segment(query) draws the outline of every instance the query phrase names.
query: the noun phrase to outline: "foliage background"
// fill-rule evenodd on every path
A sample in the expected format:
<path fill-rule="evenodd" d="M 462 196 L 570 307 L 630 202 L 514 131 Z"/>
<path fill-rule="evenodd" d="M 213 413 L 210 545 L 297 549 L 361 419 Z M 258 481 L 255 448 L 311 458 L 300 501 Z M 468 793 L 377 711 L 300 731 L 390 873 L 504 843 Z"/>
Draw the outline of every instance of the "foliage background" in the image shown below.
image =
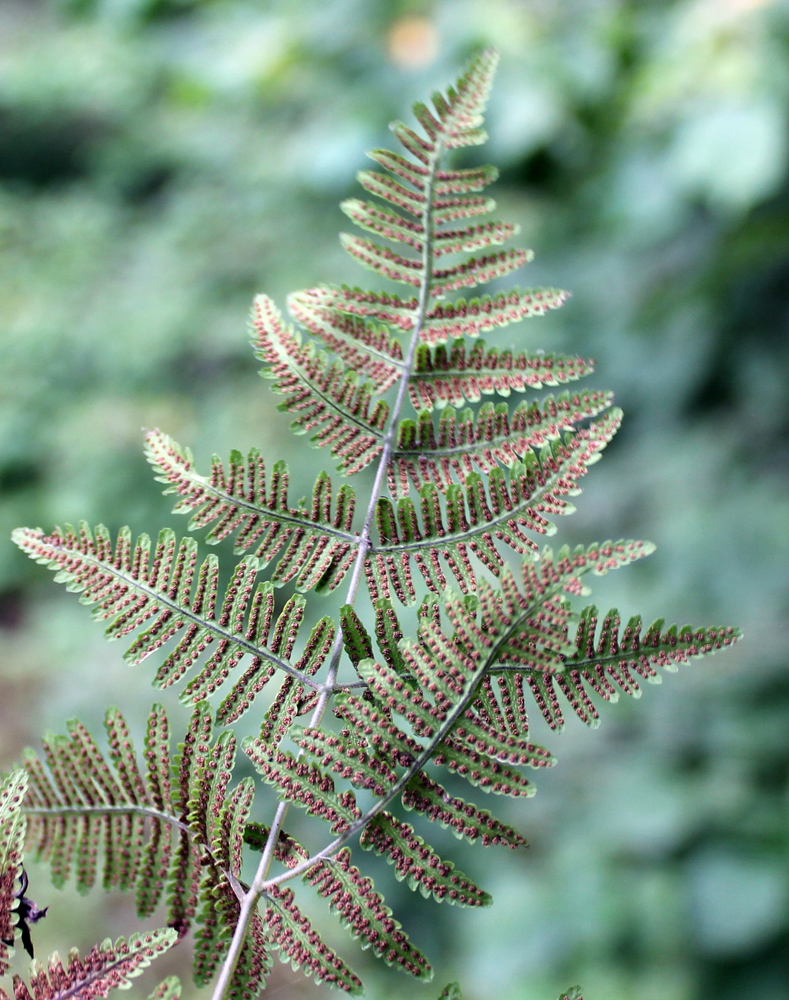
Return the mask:
<path fill-rule="evenodd" d="M 338 246 L 339 199 L 352 194 L 365 149 L 389 142 L 382 125 L 455 76 L 471 53 L 493 43 L 503 59 L 490 109 L 488 159 L 503 168 L 497 193 L 503 218 L 516 218 L 538 256 L 526 281 L 570 287 L 575 296 L 561 312 L 512 332 L 532 345 L 596 356 L 595 386 L 614 388 L 627 420 L 561 531 L 564 541 L 646 535 L 660 546 L 650 561 L 596 586 L 598 604 L 698 624 L 733 622 L 746 629 L 745 644 L 605 713 L 599 734 L 573 724 L 551 743 L 561 761 L 518 817 L 533 846 L 519 855 L 456 851 L 459 864 L 495 894 L 494 908 L 483 913 L 442 910 L 395 886 L 390 900 L 437 965 L 437 984 L 459 977 L 470 999 L 542 1000 L 581 980 L 589 1000 L 777 1000 L 789 997 L 789 675 L 787 671 L 789 431 L 789 7 L 769 0 L 695 0 L 643 3 L 607 0 L 4 0 L 0 4 L 0 514 L 3 529 L 85 519 L 154 532 L 173 519 L 140 457 L 140 426 L 160 426 L 206 461 L 235 447 L 286 456 L 306 492 L 323 457 L 295 445 L 246 347 L 244 320 L 253 293 L 264 290 L 277 299 L 317 281 L 365 281 Z M 77 603 L 8 545 L 0 547 L 0 763 L 9 765 L 22 747 L 75 713 L 96 727 L 106 704 L 119 703 L 139 727 L 153 697 L 144 668 L 131 675 Z M 35 934 L 40 953 L 132 930 L 129 900 L 59 894 L 34 870 L 34 899 L 52 910 Z M 409 981 L 377 967 L 361 968 L 372 996 L 407 998 L 419 992 Z M 316 995 L 315 988 L 280 966 L 272 988 L 289 997 Z"/>

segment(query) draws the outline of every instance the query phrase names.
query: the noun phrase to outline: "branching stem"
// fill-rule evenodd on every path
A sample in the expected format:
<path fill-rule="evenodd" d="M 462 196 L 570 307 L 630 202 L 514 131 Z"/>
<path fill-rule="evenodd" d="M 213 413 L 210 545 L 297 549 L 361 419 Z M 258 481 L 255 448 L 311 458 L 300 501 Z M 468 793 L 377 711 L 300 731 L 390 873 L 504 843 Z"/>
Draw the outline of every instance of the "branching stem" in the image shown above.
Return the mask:
<path fill-rule="evenodd" d="M 371 533 L 378 498 L 383 490 L 388 467 L 395 445 L 399 420 L 407 395 L 409 380 L 428 309 L 432 276 L 433 230 L 431 211 L 436 173 L 443 148 L 443 141 L 436 139 L 425 182 L 425 208 L 422 219 L 425 233 L 422 254 L 423 279 L 420 288 L 409 347 L 402 364 L 403 374 L 382 443 L 382 449 L 362 530 L 358 539 L 358 547 L 345 602 L 350 606 L 355 602 L 367 555 L 372 546 Z M 241 909 L 227 955 L 215 985 L 211 1000 L 225 1000 L 258 902 L 268 888 L 278 883 L 283 877 L 267 880 L 277 841 L 288 811 L 289 802 L 280 801 L 252 885 L 242 901 Z M 336 682 L 343 645 L 342 627 L 337 630 L 331 654 L 328 673 L 310 720 L 310 727 L 319 726 L 336 688 Z M 389 795 L 352 826 L 350 831 L 318 855 L 287 873 L 287 878 L 307 869 L 358 832 L 400 791 L 411 775 L 410 768 L 404 779 L 400 780 Z M 422 761 L 421 757 L 414 767 L 422 767 L 430 753 Z"/>

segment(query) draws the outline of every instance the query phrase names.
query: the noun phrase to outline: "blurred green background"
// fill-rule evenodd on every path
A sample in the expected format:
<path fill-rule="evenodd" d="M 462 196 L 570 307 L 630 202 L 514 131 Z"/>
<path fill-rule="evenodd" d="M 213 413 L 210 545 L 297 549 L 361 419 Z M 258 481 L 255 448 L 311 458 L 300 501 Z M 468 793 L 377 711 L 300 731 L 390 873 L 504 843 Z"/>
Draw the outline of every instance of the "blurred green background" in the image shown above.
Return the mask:
<path fill-rule="evenodd" d="M 449 978 L 459 978 L 470 1000 L 550 1000 L 571 982 L 583 982 L 587 1000 L 775 1000 L 789 998 L 789 587 L 789 7 L 769 0 L 686 0 L 672 3 L 613 0 L 260 0 L 0 0 L 0 516 L 5 537 L 14 526 L 85 520 L 153 532 L 165 523 L 183 531 L 143 463 L 140 427 L 157 425 L 194 450 L 203 469 L 211 453 L 252 446 L 291 462 L 297 493 L 329 459 L 292 439 L 248 349 L 244 321 L 254 292 L 265 291 L 283 305 L 287 292 L 321 281 L 367 283 L 338 245 L 339 199 L 358 194 L 353 178 L 369 147 L 392 144 L 385 123 L 454 78 L 470 54 L 492 43 L 503 56 L 490 108 L 487 158 L 501 167 L 500 216 L 518 221 L 538 257 L 521 283 L 561 285 L 575 294 L 558 314 L 502 332 L 501 340 L 596 357 L 595 387 L 614 389 L 626 415 L 624 428 L 588 479 L 575 516 L 559 526 L 563 541 L 639 535 L 659 544 L 653 558 L 595 586 L 597 604 L 693 624 L 738 623 L 747 639 L 734 651 L 686 668 L 637 702 L 607 708 L 596 734 L 571 721 L 561 737 L 534 730 L 559 755 L 559 767 L 540 777 L 538 798 L 507 812 L 532 841 L 528 852 L 495 854 L 446 843 L 458 865 L 495 894 L 494 908 L 480 913 L 441 908 L 395 885 L 388 899 L 437 967 L 435 985 L 421 988 L 367 959 L 331 924 L 327 933 L 362 974 L 373 997 L 434 997 Z M 145 667 L 129 673 L 84 609 L 8 543 L 0 548 L 0 766 L 74 713 L 98 728 L 106 704 L 120 703 L 139 731 L 153 696 Z M 49 887 L 45 870 L 31 870 L 31 893 L 51 914 L 35 931 L 39 953 L 133 930 L 132 901 L 112 895 L 80 899 Z M 326 993 L 278 964 L 270 996 L 308 997 Z M 182 969 L 189 956 L 175 954 L 167 970 Z"/>

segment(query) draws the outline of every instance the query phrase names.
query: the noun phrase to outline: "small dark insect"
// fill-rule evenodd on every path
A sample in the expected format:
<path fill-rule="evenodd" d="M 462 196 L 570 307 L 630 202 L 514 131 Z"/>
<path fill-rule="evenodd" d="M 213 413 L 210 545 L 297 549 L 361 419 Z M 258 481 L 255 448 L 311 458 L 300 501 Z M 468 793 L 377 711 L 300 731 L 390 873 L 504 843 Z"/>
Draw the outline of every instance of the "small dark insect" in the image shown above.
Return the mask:
<path fill-rule="evenodd" d="M 36 923 L 46 915 L 48 907 L 41 909 L 30 899 L 25 895 L 29 882 L 27 874 L 23 867 L 20 876 L 20 890 L 14 897 L 20 901 L 17 910 L 17 925 L 20 931 L 22 944 L 30 958 L 34 958 L 34 950 L 29 926 Z M 3 939 L 3 943 L 9 946 L 13 945 L 13 936 L 10 941 Z"/>

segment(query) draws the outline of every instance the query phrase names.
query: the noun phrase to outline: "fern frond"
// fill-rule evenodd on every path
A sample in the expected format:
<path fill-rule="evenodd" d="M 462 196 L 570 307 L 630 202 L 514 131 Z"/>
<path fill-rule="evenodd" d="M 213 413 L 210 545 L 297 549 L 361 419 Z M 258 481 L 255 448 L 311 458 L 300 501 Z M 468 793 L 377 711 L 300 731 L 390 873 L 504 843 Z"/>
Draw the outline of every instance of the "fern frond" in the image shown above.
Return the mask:
<path fill-rule="evenodd" d="M 441 558 L 464 593 L 473 591 L 476 577 L 470 560 L 473 554 L 497 575 L 504 563 L 495 543 L 502 543 L 520 554 L 535 553 L 538 545 L 523 530 L 545 535 L 556 531 L 548 516 L 572 513 L 574 507 L 564 498 L 578 493 L 577 481 L 598 457 L 619 426 L 621 415 L 615 408 L 594 423 L 543 447 L 539 456 L 530 451 L 510 469 L 509 482 L 500 468 L 491 469 L 486 484 L 477 472 L 468 473 L 463 484 L 449 484 L 443 497 L 431 482 L 420 488 L 420 514 L 411 498 L 404 497 L 395 505 L 385 498 L 379 499 L 375 515 L 379 541 L 374 542 L 365 567 L 372 598 L 396 596 L 405 605 L 417 599 L 410 566 L 415 563 L 430 591 L 440 594 L 448 585 Z"/>
<path fill-rule="evenodd" d="M 240 911 L 240 901 L 227 882 L 216 884 L 207 880 L 202 887 L 202 902 L 197 917 L 193 969 L 196 984 L 207 984 L 211 982 L 227 951 L 229 933 L 238 922 Z M 244 944 L 237 969 L 228 991 L 228 1000 L 244 1000 L 259 993 L 272 967 L 270 937 L 259 914 L 255 913 L 252 917 L 248 937 Z"/>
<path fill-rule="evenodd" d="M 360 471 L 380 456 L 389 406 L 382 400 L 373 403 L 371 383 L 359 383 L 356 373 L 337 364 L 330 364 L 326 356 L 316 352 L 312 343 L 302 344 L 301 336 L 286 325 L 275 305 L 267 296 L 256 297 L 251 322 L 255 338 L 255 354 L 266 366 L 261 373 L 274 380 L 276 391 L 289 397 L 279 408 L 298 415 L 290 427 L 297 434 L 314 433 L 310 440 L 317 447 L 328 447 L 338 463 L 338 470 L 347 476 Z"/>
<path fill-rule="evenodd" d="M 309 920 L 301 911 L 295 902 L 293 889 L 275 886 L 270 890 L 264 917 L 268 935 L 284 962 L 290 962 L 293 969 L 299 969 L 319 982 L 325 982 L 352 995 L 357 995 L 363 992 L 361 981 L 339 957 L 321 939 Z"/>
<path fill-rule="evenodd" d="M 350 863 L 351 851 L 345 847 L 327 863 L 316 865 L 304 879 L 323 897 L 329 900 L 329 908 L 338 915 L 353 937 L 360 940 L 363 948 L 369 948 L 388 965 L 395 966 L 416 977 L 427 981 L 432 978 L 432 969 L 422 953 L 413 946 L 379 893 L 375 891 L 372 881 Z"/>
<path fill-rule="evenodd" d="M 382 855 L 386 861 L 394 866 L 396 879 L 405 881 L 409 888 L 427 897 L 432 896 L 436 901 L 472 907 L 489 906 L 492 901 L 491 896 L 476 885 L 450 862 L 441 858 L 434 849 L 407 824 L 384 811 L 378 813 L 366 824 L 360 838 L 362 848 Z"/>
<path fill-rule="evenodd" d="M 408 333 L 413 329 L 419 300 L 414 296 L 404 300 L 392 293 L 367 291 L 358 287 L 321 285 L 299 293 L 299 298 L 310 302 L 310 306 L 313 310 L 324 309 L 334 310 L 367 320 L 383 323 L 400 331 Z"/>
<path fill-rule="evenodd" d="M 569 298 L 569 293 L 563 290 L 548 288 L 536 288 L 520 291 L 516 288 L 493 296 L 487 295 L 469 300 L 457 299 L 451 302 L 438 302 L 427 314 L 426 321 L 420 332 L 420 337 L 425 343 L 435 346 L 465 336 L 473 338 L 492 330 L 526 318 L 544 315 L 549 311 L 560 307 Z"/>
<path fill-rule="evenodd" d="M 478 841 L 484 846 L 503 845 L 513 848 L 525 846 L 527 841 L 517 830 L 492 816 L 490 812 L 451 794 L 436 780 L 421 772 L 413 777 L 403 790 L 402 803 L 406 809 L 415 811 L 445 828 L 449 828 L 458 839 L 464 839 L 471 843 Z M 466 774 L 469 766 L 468 757 L 464 759 L 456 754 L 450 765 L 457 761 L 460 774 Z M 448 754 L 443 753 L 436 758 L 436 763 L 448 763 Z M 526 783 L 528 790 L 525 794 L 532 795 L 535 787 Z M 519 775 L 521 782 L 526 781 Z"/>
<path fill-rule="evenodd" d="M 337 854 L 318 863 L 304 875 L 302 881 L 315 889 L 320 896 L 328 900 L 330 910 L 336 914 L 352 936 L 360 941 L 363 948 L 369 948 L 386 963 L 425 981 L 432 979 L 433 971 L 423 954 L 412 944 L 374 886 L 372 880 L 362 875 L 358 868 L 351 864 L 351 851 L 344 847 Z M 287 868 L 291 868 L 308 857 L 308 852 L 290 836 L 280 831 L 274 857 Z M 270 828 L 252 823 L 246 826 L 245 841 L 255 849 L 262 850 L 268 840 Z"/>
<path fill-rule="evenodd" d="M 296 507 L 288 502 L 289 472 L 285 462 L 275 463 L 267 486 L 265 462 L 257 450 L 251 451 L 246 462 L 240 453 L 232 452 L 227 470 L 216 455 L 212 461 L 210 475 L 205 477 L 195 471 L 192 453 L 158 430 L 146 433 L 146 453 L 157 474 L 156 479 L 168 485 L 164 492 L 178 494 L 179 498 L 173 513 L 193 513 L 188 529 L 199 530 L 212 526 L 205 539 L 212 545 L 237 532 L 235 542 L 236 552 L 243 553 L 254 547 L 254 555 L 261 566 L 277 562 L 269 578 L 274 585 L 284 585 L 292 580 L 302 592 L 316 587 L 330 592 L 341 583 L 353 560 L 358 536 L 352 529 L 355 501 L 353 488 L 344 484 L 333 497 L 330 478 L 325 472 L 318 475 L 308 506 L 304 500 Z"/>
<path fill-rule="evenodd" d="M 529 388 L 560 385 L 582 378 L 593 370 L 593 362 L 576 357 L 541 353 L 517 352 L 489 348 L 484 341 L 478 341 L 468 350 L 463 340 L 455 340 L 450 349 L 440 345 L 433 349 L 421 344 L 416 353 L 413 371 L 409 380 L 409 391 L 414 408 L 418 411 L 444 407 L 448 405 L 459 406 L 463 401 L 477 402 L 485 395 L 507 396 L 512 392 L 522 392 Z"/>
<path fill-rule="evenodd" d="M 566 635 L 570 611 L 565 596 L 583 593 L 582 577 L 587 573 L 602 574 L 650 553 L 650 546 L 639 542 L 606 543 L 571 552 L 564 548 L 556 557 L 546 548 L 538 564 L 525 560 L 519 584 L 508 571 L 502 574 L 500 591 L 479 580 L 475 597 L 442 596 L 442 604 L 454 631 L 448 636 L 439 619 L 427 610 L 420 618 L 419 640 L 399 643 L 405 672 L 370 659 L 359 662 L 357 670 L 366 682 L 371 704 L 351 693 L 337 700 L 336 713 L 350 725 L 338 735 L 313 727 L 291 730 L 294 740 L 314 763 L 301 765 L 287 753 L 269 751 L 259 740 L 246 743 L 245 750 L 261 773 L 288 798 L 329 822 L 341 841 L 360 830 L 362 846 L 376 846 L 410 883 L 441 898 L 459 888 L 450 869 L 444 871 L 451 881 L 423 882 L 421 873 L 427 858 L 430 871 L 444 870 L 415 832 L 381 808 L 401 794 L 405 806 L 453 828 L 459 835 L 489 843 L 522 844 L 522 837 L 477 807 L 451 797 L 440 784 L 422 772 L 428 760 L 447 768 L 482 790 L 516 797 L 532 794 L 531 785 L 515 767 L 542 768 L 554 762 L 547 750 L 529 741 L 527 714 L 519 712 L 520 729 L 513 732 L 511 704 L 500 706 L 493 693 L 490 677 L 507 662 L 545 673 L 564 669 L 563 658 L 573 652 Z M 363 817 L 353 792 L 338 793 L 329 771 L 380 799 Z M 458 901 L 477 906 L 482 898 L 465 876 L 458 875 L 464 887 Z"/>
<path fill-rule="evenodd" d="M 127 940 L 120 938 L 113 944 L 108 938 L 100 946 L 95 946 L 81 959 L 76 949 L 71 949 L 64 964 L 57 952 L 51 956 L 46 966 L 38 961 L 34 961 L 29 986 L 18 976 L 14 976 L 14 1000 L 95 1000 L 108 996 L 113 989 L 128 989 L 132 980 L 177 942 L 177 932 L 168 928 L 133 935 Z M 172 991 L 163 993 L 157 992 L 154 996 L 178 996 Z"/>
<path fill-rule="evenodd" d="M 19 898 L 17 884 L 22 877 L 26 831 L 26 820 L 21 808 L 27 789 L 28 778 L 23 770 L 14 770 L 0 785 L 0 976 L 9 968 L 8 958 L 12 953 L 17 930 Z"/>
<path fill-rule="evenodd" d="M 290 295 L 287 303 L 292 316 L 315 336 L 319 338 L 353 370 L 363 375 L 372 382 L 378 392 L 383 393 L 394 384 L 403 372 L 402 348 L 398 339 L 390 333 L 387 326 L 379 323 L 369 323 L 359 317 L 315 304 L 312 289 Z"/>
<path fill-rule="evenodd" d="M 179 635 L 178 643 L 159 668 L 153 683 L 162 688 L 180 682 L 213 642 L 217 645 L 198 675 L 189 681 L 181 696 L 184 702 L 195 704 L 214 693 L 246 655 L 253 660 L 228 698 L 234 702 L 234 719 L 239 705 L 244 711 L 262 686 L 280 669 L 309 687 L 315 685 L 310 676 L 321 664 L 333 635 L 333 624 L 325 618 L 312 631 L 301 657 L 292 663 L 293 648 L 303 617 L 304 598 L 292 598 L 274 621 L 274 593 L 270 582 L 255 583 L 259 565 L 254 557 L 247 557 L 237 565 L 220 607 L 217 603 L 219 570 L 217 559 L 210 554 L 197 571 L 197 551 L 195 539 L 187 538 L 178 544 L 173 532 L 164 528 L 153 551 L 149 537 L 142 534 L 133 547 L 128 529 L 121 529 L 114 549 L 108 531 L 100 525 L 93 534 L 84 522 L 78 531 L 69 526 L 46 535 L 39 529 L 17 529 L 13 538 L 22 549 L 55 572 L 57 581 L 80 593 L 82 604 L 95 605 L 94 618 L 110 621 L 105 633 L 111 640 L 143 628 L 124 655 L 127 662 L 135 665 Z"/>
<path fill-rule="evenodd" d="M 110 747 L 105 757 L 83 725 L 75 721 L 69 724 L 69 737 L 46 735 L 44 745 L 46 765 L 30 750 L 22 761 L 30 782 L 25 804 L 30 844 L 40 858 L 51 862 L 53 882 L 60 887 L 75 870 L 78 891 L 86 892 L 94 885 L 101 856 L 103 886 L 136 891 L 138 915 L 149 916 L 167 893 L 169 925 L 182 937 L 194 920 L 197 924 L 194 970 L 197 982 L 209 982 L 228 947 L 227 929 L 238 919 L 243 836 L 255 791 L 249 777 L 231 788 L 236 738 L 228 731 L 213 739 L 213 720 L 206 704 L 197 705 L 178 755 L 171 757 L 168 721 L 163 709 L 156 705 L 149 716 L 142 774 L 125 721 L 116 708 L 108 711 L 105 723 Z M 244 973 L 235 976 L 232 996 L 242 997 L 247 984 L 263 981 L 271 966 L 263 924 L 257 923 L 242 958 Z"/>
<path fill-rule="evenodd" d="M 94 885 L 101 856 L 103 886 L 137 891 L 137 913 L 143 918 L 154 911 L 168 888 L 170 925 L 184 931 L 196 912 L 201 884 L 232 883 L 240 873 L 243 832 L 254 792 L 248 779 L 228 793 L 235 748 L 233 734 L 225 733 L 212 743 L 212 720 L 205 704 L 195 709 L 185 741 L 175 759 L 171 758 L 168 722 L 162 706 L 155 706 L 149 716 L 144 755 L 144 774 L 138 762 L 126 722 L 118 709 L 109 709 L 105 721 L 109 747 L 105 756 L 81 722 L 71 721 L 68 736 L 47 735 L 43 741 L 45 762 L 29 749 L 22 760 L 30 784 L 25 801 L 29 842 L 39 858 L 51 862 L 53 883 L 61 887 L 74 871 L 78 890 L 85 893 Z"/>
<path fill-rule="evenodd" d="M 298 804 L 309 814 L 330 824 L 333 833 L 345 834 L 362 815 L 352 792 L 336 793 L 334 780 L 314 765 L 307 765 L 286 751 L 272 750 L 260 738 L 244 742 L 244 751 L 266 782 L 276 787 L 281 798 Z"/>
<path fill-rule="evenodd" d="M 507 686 L 510 698 L 520 698 L 524 683 L 528 686 L 551 729 L 561 729 L 564 721 L 558 698 L 559 692 L 565 697 L 578 717 L 587 725 L 596 726 L 600 715 L 590 696 L 590 691 L 606 701 L 616 702 L 620 693 L 640 698 L 641 691 L 638 678 L 652 684 L 661 683 L 660 669 L 673 673 L 679 664 L 729 646 L 741 637 L 740 630 L 730 627 L 694 628 L 688 625 L 679 628 L 675 625 L 665 629 L 661 618 L 645 630 L 640 616 L 633 616 L 623 628 L 617 609 L 611 610 L 600 620 L 596 606 L 583 609 L 574 640 L 575 649 L 572 654 L 563 656 L 563 668 L 557 672 L 531 671 L 524 673 L 515 668 L 507 679 L 500 677 L 499 683 Z"/>
<path fill-rule="evenodd" d="M 498 464 L 511 467 L 531 450 L 540 450 L 546 443 L 561 439 L 564 433 L 580 422 L 599 414 L 611 405 L 612 394 L 600 392 L 584 392 L 545 397 L 540 403 L 522 403 L 511 412 L 506 404 L 485 403 L 475 414 L 470 408 L 458 412 L 452 407 L 445 407 L 437 429 L 429 412 L 424 410 L 417 422 L 408 418 L 399 424 L 397 446 L 393 451 L 388 470 L 389 487 L 394 497 L 407 496 L 410 483 L 419 491 L 424 482 L 433 482 L 441 491 L 451 486 L 454 475 L 461 483 L 475 468 L 486 475 Z"/>
<path fill-rule="evenodd" d="M 329 451 L 346 477 L 374 466 L 373 486 L 354 529 L 355 492 L 320 473 L 309 497 L 290 501 L 288 466 L 233 452 L 227 465 L 215 457 L 207 477 L 196 472 L 191 454 L 159 431 L 147 432 L 147 454 L 158 478 L 211 544 L 233 536 L 240 558 L 222 595 L 216 557 L 199 562 L 196 543 L 164 530 L 156 543 L 123 530 L 114 544 L 106 529 L 18 530 L 14 540 L 105 620 L 109 638 L 134 634 L 125 659 L 134 664 L 169 645 L 154 682 L 162 687 L 185 683 L 181 698 L 196 705 L 184 740 L 171 756 L 167 717 L 158 705 L 151 712 L 141 761 L 120 712 L 107 713 L 108 750 L 104 753 L 81 723 L 71 722 L 68 736 L 46 736 L 44 761 L 28 750 L 22 779 L 0 792 L 0 971 L 8 965 L 23 826 L 12 800 L 24 791 L 28 838 L 61 884 L 73 874 L 80 892 L 96 883 L 136 892 L 138 913 L 149 916 L 166 894 L 171 931 L 133 946 L 145 958 L 195 927 L 194 979 L 207 984 L 221 968 L 216 995 L 239 1000 L 259 995 L 275 953 L 317 980 L 356 994 L 360 980 L 319 935 L 285 883 L 297 877 L 321 896 L 354 937 L 388 963 L 425 980 L 433 973 L 367 877 L 351 864 L 351 840 L 382 856 L 414 892 L 463 906 L 486 906 L 491 898 L 401 817 L 438 823 L 466 841 L 517 848 L 526 843 L 519 831 L 454 792 L 461 780 L 484 794 L 524 798 L 534 794 L 529 772 L 552 765 L 553 755 L 529 738 L 528 694 L 554 729 L 563 724 L 560 696 L 590 725 L 598 719 L 593 697 L 638 696 L 641 682 L 738 639 L 738 630 L 649 627 L 589 608 L 576 615 L 570 600 L 586 593 L 583 581 L 649 554 L 648 543 L 626 541 L 538 552 L 537 537 L 555 532 L 554 518 L 573 511 L 569 500 L 620 424 L 609 393 L 565 389 L 593 368 L 582 358 L 490 348 L 478 337 L 561 306 L 568 294 L 556 288 L 517 289 L 465 299 L 446 296 L 513 272 L 533 259 L 531 250 L 506 247 L 519 227 L 487 217 L 496 207 L 485 191 L 496 176 L 495 167 L 446 168 L 445 152 L 485 141 L 482 117 L 497 59 L 491 50 L 477 58 L 454 87 L 413 108 L 423 135 L 398 122 L 392 128 L 406 155 L 380 148 L 370 154 L 380 168 L 358 174 L 371 199 L 350 198 L 341 207 L 365 235 L 344 235 L 343 245 L 357 262 L 409 288 L 405 296 L 325 285 L 291 295 L 288 309 L 303 331 L 289 327 L 269 297 L 256 299 L 251 322 L 255 351 L 296 432 Z M 270 828 L 250 822 L 254 780 L 234 781 L 236 737 L 213 727 L 238 720 L 276 673 L 281 683 L 267 705 L 258 736 L 243 743 L 249 761 L 280 801 Z M 106 975 L 118 956 L 111 947 L 36 974 L 36 996 L 98 996 L 136 971 L 135 958 L 111 982 Z M 347 580 L 349 589 L 337 619 L 319 619 L 304 641 L 305 598 L 298 594 L 278 606 L 275 586 L 330 592 Z M 291 803 L 328 825 L 332 839 L 311 855 L 282 828 Z M 478 402 L 545 386 L 564 389 L 537 402 Z M 392 603 L 417 604 L 417 575 L 428 589 L 409 632 Z M 243 844 L 262 854 L 250 886 L 241 882 Z M 356 601 L 365 580 L 376 621 L 366 625 Z M 172 980 L 160 984 L 149 1000 L 176 1000 L 181 990 Z M 519 575 L 505 566 L 504 547 L 525 557 Z M 360 679 L 338 684 L 343 652 Z M 215 718 L 204 700 L 221 688 L 224 698 Z M 462 1000 L 457 984 L 449 984 L 441 1000 Z M 327 709 L 340 723 L 323 727 Z M 31 996 L 20 981 L 16 1000 Z"/>
<path fill-rule="evenodd" d="M 516 289 L 494 295 L 487 295 L 469 300 L 440 301 L 426 311 L 424 323 L 419 328 L 420 341 L 433 346 L 441 345 L 464 336 L 474 337 L 525 318 L 544 315 L 548 311 L 559 307 L 569 298 L 569 293 L 560 289 L 536 288 L 522 291 Z M 322 285 L 299 293 L 300 298 L 308 299 L 313 310 L 321 309 L 334 310 L 366 320 L 383 323 L 409 334 L 414 326 L 418 302 L 417 298 L 403 299 L 389 293 L 368 291 L 355 287 Z"/>

